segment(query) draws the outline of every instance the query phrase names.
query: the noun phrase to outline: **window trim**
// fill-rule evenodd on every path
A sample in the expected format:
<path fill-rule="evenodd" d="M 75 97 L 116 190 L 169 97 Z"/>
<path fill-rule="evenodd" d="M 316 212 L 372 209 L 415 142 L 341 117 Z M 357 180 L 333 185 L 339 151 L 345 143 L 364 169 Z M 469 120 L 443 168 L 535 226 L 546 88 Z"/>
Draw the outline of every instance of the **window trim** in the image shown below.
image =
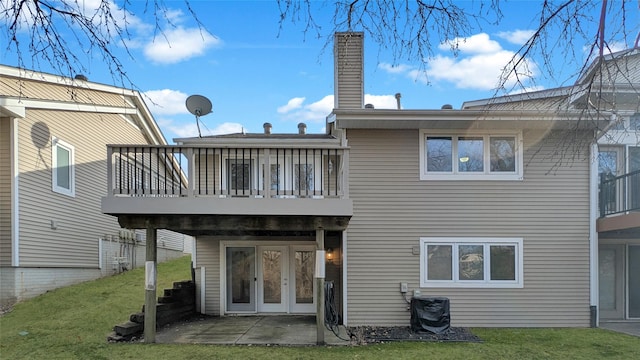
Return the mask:
<path fill-rule="evenodd" d="M 71 145 L 59 139 L 54 137 L 52 141 L 52 191 L 68 196 L 75 197 L 75 148 Z M 69 189 L 58 185 L 58 147 L 59 147 L 69 152 L 69 165 L 70 169 L 69 173 Z"/>
<path fill-rule="evenodd" d="M 420 287 L 427 288 L 434 288 L 438 287 L 445 288 L 524 288 L 523 277 L 523 238 L 474 237 L 420 237 Z M 492 280 L 488 279 L 490 272 L 490 256 L 485 256 L 484 267 L 484 280 L 457 280 L 458 268 L 457 245 L 484 245 L 485 253 L 490 246 L 515 246 L 515 280 Z M 453 280 L 427 280 L 427 246 L 436 244 L 439 245 L 452 245 L 452 276 Z"/>
<path fill-rule="evenodd" d="M 419 132 L 419 156 L 420 180 L 486 180 L 519 181 L 523 180 L 523 142 L 522 131 L 478 131 L 464 132 L 422 129 Z M 451 172 L 427 172 L 426 141 L 427 136 L 448 136 L 452 137 L 452 157 L 455 156 L 457 145 L 457 140 L 453 141 L 453 138 L 464 137 L 482 137 L 484 146 L 483 156 L 484 170 L 482 173 L 478 172 L 458 172 L 457 166 L 457 162 L 453 161 Z M 490 137 L 504 137 L 511 136 L 515 137 L 515 164 L 516 168 L 514 172 L 490 172 L 490 166 L 491 155 L 490 152 Z"/>

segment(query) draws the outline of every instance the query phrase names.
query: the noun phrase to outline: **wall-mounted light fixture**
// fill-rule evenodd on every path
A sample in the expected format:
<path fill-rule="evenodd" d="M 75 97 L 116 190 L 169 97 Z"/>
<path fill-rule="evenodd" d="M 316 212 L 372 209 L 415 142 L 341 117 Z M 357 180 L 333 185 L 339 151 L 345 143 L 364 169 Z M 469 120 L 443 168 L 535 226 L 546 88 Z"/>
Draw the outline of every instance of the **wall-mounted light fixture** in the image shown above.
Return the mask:
<path fill-rule="evenodd" d="M 333 260 L 333 249 L 331 248 L 327 248 L 326 253 L 326 258 L 328 262 L 332 262 Z"/>

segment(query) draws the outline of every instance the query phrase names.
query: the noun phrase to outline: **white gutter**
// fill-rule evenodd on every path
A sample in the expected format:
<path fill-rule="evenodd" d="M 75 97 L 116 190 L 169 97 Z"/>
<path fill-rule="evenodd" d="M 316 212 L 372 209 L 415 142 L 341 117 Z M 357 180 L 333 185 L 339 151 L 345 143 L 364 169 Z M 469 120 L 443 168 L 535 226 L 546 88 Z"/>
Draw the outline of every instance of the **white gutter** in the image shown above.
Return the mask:
<path fill-rule="evenodd" d="M 17 267 L 20 265 L 19 238 L 19 164 L 18 160 L 19 156 L 18 118 L 10 118 L 10 154 L 11 162 L 10 166 L 11 186 L 11 209 L 12 207 L 11 217 L 12 260 L 11 261 L 13 267 Z"/>
<path fill-rule="evenodd" d="M 597 199 L 598 187 L 598 148 L 597 143 L 593 142 L 590 148 L 590 157 L 589 172 L 590 176 L 589 183 L 589 230 L 590 252 L 590 306 L 595 306 L 596 312 L 595 325 L 599 327 L 599 285 L 598 270 L 599 265 L 598 252 L 598 234 L 596 228 L 596 221 L 598 214 L 598 203 Z"/>

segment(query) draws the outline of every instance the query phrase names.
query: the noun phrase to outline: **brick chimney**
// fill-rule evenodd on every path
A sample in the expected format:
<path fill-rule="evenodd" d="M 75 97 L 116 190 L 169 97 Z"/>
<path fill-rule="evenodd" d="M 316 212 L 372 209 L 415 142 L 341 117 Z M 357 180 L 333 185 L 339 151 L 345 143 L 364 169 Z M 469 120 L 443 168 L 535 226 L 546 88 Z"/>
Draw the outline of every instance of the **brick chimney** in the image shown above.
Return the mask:
<path fill-rule="evenodd" d="M 334 102 L 334 107 L 338 109 L 362 109 L 364 104 L 363 51 L 363 37 L 365 35 L 361 32 L 339 32 L 334 35 L 334 89 L 335 93 Z"/>

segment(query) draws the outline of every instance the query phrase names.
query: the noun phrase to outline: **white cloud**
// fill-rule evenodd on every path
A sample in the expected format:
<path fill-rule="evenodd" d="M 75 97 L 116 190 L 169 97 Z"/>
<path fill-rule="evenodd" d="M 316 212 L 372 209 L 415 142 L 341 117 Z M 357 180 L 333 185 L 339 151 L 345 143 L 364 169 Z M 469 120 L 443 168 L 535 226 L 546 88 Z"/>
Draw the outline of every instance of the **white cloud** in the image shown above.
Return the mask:
<path fill-rule="evenodd" d="M 397 101 L 394 95 L 377 95 L 365 94 L 364 100 L 365 104 L 373 104 L 375 109 L 397 109 Z"/>
<path fill-rule="evenodd" d="M 401 65 L 396 68 L 404 70 L 404 75 L 414 81 L 426 84 L 432 82 L 443 82 L 452 83 L 455 87 L 463 89 L 494 90 L 498 86 L 505 67 L 509 65 L 515 55 L 514 51 L 504 50 L 497 41 L 493 40 L 485 32 L 466 38 L 458 38 L 447 44 L 440 45 L 440 50 L 448 50 L 451 43 L 459 42 L 458 56 L 451 56 L 439 55 L 429 60 L 424 70 L 406 65 Z M 526 87 L 526 79 L 532 77 L 539 73 L 536 64 L 526 59 L 518 67 L 518 75 Z M 512 87 L 517 81 L 512 75 L 503 85 L 507 88 Z M 395 100 L 388 99 L 388 104 L 395 104 Z"/>
<path fill-rule="evenodd" d="M 478 33 L 480 34 L 473 35 L 467 38 L 455 38 L 452 40 L 447 41 L 439 45 L 439 50 L 450 50 L 452 47 L 463 53 L 480 54 L 493 53 L 501 50 L 502 48 L 498 42 L 490 39 L 489 35 L 485 33 Z"/>
<path fill-rule="evenodd" d="M 321 123 L 325 122 L 326 118 L 334 108 L 334 95 L 328 95 L 317 101 L 309 104 L 304 104 L 306 97 L 296 97 L 289 100 L 287 104 L 278 108 L 278 113 L 282 114 L 283 119 L 298 122 Z M 397 108 L 397 102 L 394 95 L 378 95 L 364 94 L 364 100 L 365 104 L 373 104 L 376 109 L 393 109 Z"/>
<path fill-rule="evenodd" d="M 292 110 L 300 108 L 305 99 L 304 97 L 297 97 L 289 100 L 287 104 L 283 106 L 278 107 L 277 110 L 278 113 L 286 113 L 292 111 Z"/>
<path fill-rule="evenodd" d="M 208 132 L 212 135 L 228 134 L 237 133 L 238 133 L 242 132 L 245 127 L 243 127 L 243 125 L 239 123 L 226 122 L 221 124 L 220 124 Z"/>
<path fill-rule="evenodd" d="M 508 31 L 498 32 L 496 35 L 501 38 L 506 40 L 511 43 L 519 45 L 523 45 L 534 35 L 535 31 L 533 30 L 516 30 L 512 31 Z"/>
<path fill-rule="evenodd" d="M 278 108 L 278 113 L 282 114 L 283 118 L 286 120 L 291 120 L 301 122 L 321 123 L 325 121 L 327 115 L 329 115 L 333 109 L 334 105 L 334 95 L 327 95 L 320 100 L 307 105 L 304 104 L 305 97 L 299 97 L 293 98 L 285 105 Z"/>
<path fill-rule="evenodd" d="M 457 59 L 449 57 L 439 56 L 434 59 L 430 62 L 426 71 L 430 79 L 434 81 L 445 81 L 454 83 L 456 87 L 466 89 L 491 90 L 497 87 L 503 68 L 507 65 L 514 55 L 511 51 L 502 50 L 492 54 L 480 54 L 465 58 Z M 525 71 L 525 67 L 521 67 L 523 70 L 518 72 L 524 77 L 533 75 L 530 71 Z M 505 83 L 507 87 L 513 83 L 516 79 L 511 79 Z"/>
<path fill-rule="evenodd" d="M 176 122 L 172 119 L 164 118 L 157 121 L 164 131 L 171 137 L 183 138 L 190 137 L 195 137 L 199 136 L 198 131 L 198 127 L 195 121 L 195 117 L 191 122 Z M 209 129 L 201 118 L 200 127 L 202 136 L 227 134 L 243 132 L 243 125 L 238 123 L 226 122 L 218 125 L 212 129 Z"/>
<path fill-rule="evenodd" d="M 391 65 L 393 64 L 383 62 L 378 65 L 379 68 L 389 73 L 394 74 L 399 74 L 404 73 L 410 70 L 411 66 L 404 64 Z"/>
<path fill-rule="evenodd" d="M 188 113 L 185 103 L 188 94 L 175 90 L 167 89 L 163 89 L 161 90 L 151 90 L 144 93 L 144 95 L 152 101 L 147 101 L 147 105 L 154 116 L 163 115 L 167 115 L 184 114 Z"/>
<path fill-rule="evenodd" d="M 178 27 L 174 29 L 166 30 L 144 46 L 144 55 L 155 63 L 169 64 L 176 63 L 197 56 L 204 54 L 205 51 L 212 47 L 221 45 L 221 40 L 205 31 L 198 28 L 184 29 L 186 28 Z"/>

